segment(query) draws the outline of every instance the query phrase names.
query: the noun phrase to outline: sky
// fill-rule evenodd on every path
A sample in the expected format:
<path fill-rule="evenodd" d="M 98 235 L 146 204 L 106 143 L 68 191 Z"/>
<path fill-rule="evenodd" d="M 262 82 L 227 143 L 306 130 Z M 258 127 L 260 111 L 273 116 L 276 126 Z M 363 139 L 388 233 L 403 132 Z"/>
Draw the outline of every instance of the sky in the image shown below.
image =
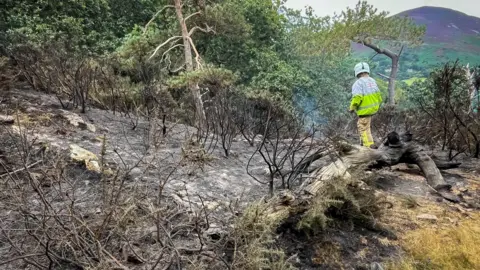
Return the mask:
<path fill-rule="evenodd" d="M 393 15 L 409 9 L 411 9 L 423 6 L 431 6 L 444 7 L 457 10 L 472 16 L 480 17 L 480 0 L 368 0 L 367 2 L 375 7 L 380 11 L 388 11 Z M 307 5 L 311 6 L 319 16 L 332 15 L 336 12 L 339 13 L 347 6 L 354 7 L 359 0 L 288 0 L 286 5 L 291 8 L 298 9 L 303 9 Z"/>

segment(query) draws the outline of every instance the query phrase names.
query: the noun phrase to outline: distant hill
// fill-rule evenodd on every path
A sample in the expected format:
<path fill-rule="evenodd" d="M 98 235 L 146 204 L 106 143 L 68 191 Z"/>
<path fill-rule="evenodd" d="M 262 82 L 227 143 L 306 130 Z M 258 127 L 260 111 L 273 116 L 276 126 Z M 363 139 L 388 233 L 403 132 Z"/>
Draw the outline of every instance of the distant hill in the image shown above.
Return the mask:
<path fill-rule="evenodd" d="M 420 47 L 407 50 L 402 57 L 399 77 L 402 79 L 407 79 L 418 76 L 419 77 L 426 76 L 433 67 L 448 61 L 453 61 L 458 58 L 462 63 L 470 63 L 470 65 L 480 65 L 480 18 L 470 16 L 461 12 L 450 9 L 437 7 L 425 6 L 419 8 L 408 10 L 393 16 L 407 16 L 411 18 L 419 25 L 426 25 L 427 30 L 424 39 L 424 44 Z M 388 72 L 390 61 L 387 57 L 381 56 L 375 56 L 374 61 L 379 69 Z M 356 45 L 354 48 L 358 55 L 364 57 L 373 56 L 372 51 L 367 48 Z"/>
<path fill-rule="evenodd" d="M 435 7 L 429 7 L 427 6 L 405 11 L 396 15 L 397 16 L 407 16 L 413 19 L 418 24 L 427 25 L 426 38 L 427 41 L 436 42 L 443 42 L 447 44 L 451 44 L 454 38 L 462 38 L 466 36 L 471 36 L 475 37 L 480 35 L 480 18 L 475 17 L 450 9 Z"/>

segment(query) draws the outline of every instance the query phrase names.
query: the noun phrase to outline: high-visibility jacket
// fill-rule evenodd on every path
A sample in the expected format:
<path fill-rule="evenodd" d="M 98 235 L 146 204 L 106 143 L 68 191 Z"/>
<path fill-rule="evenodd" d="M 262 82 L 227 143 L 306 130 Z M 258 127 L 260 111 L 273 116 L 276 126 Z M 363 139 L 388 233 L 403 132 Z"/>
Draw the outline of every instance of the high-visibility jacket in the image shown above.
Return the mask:
<path fill-rule="evenodd" d="M 382 98 L 381 93 L 374 79 L 370 77 L 361 77 L 356 81 L 352 87 L 352 98 L 350 106 L 350 110 L 355 110 L 358 116 L 368 116 L 376 114 L 378 111 L 382 102 Z"/>

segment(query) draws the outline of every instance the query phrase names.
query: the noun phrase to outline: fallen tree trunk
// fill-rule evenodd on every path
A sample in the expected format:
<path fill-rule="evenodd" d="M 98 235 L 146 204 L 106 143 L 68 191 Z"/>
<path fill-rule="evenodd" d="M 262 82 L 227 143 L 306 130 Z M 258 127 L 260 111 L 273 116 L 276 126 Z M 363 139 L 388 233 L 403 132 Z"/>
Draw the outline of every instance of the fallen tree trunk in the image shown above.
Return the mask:
<path fill-rule="evenodd" d="M 418 165 L 425 176 L 429 186 L 438 191 L 443 191 L 452 188 L 444 179 L 439 169 L 448 169 L 457 167 L 462 163 L 450 163 L 439 161 L 435 161 L 424 151 L 422 147 L 411 141 L 411 137 L 403 141 L 397 133 L 391 132 L 388 139 L 379 149 L 373 149 L 342 143 L 339 145 L 341 149 L 338 157 L 329 164 L 312 173 L 309 178 L 311 179 L 310 183 L 302 185 L 301 190 L 314 196 L 322 186 L 322 182 L 337 177 L 351 177 L 349 172 L 360 167 L 369 168 L 381 168 L 387 166 L 391 166 L 402 163 L 413 164 Z M 309 160 L 310 164 L 313 162 Z"/>
<path fill-rule="evenodd" d="M 340 179 L 351 179 L 353 178 L 351 173 L 360 172 L 365 169 L 372 168 L 379 168 L 387 166 L 392 166 L 401 163 L 414 164 L 418 165 L 425 176 L 428 185 L 438 192 L 439 195 L 450 201 L 458 202 L 460 200 L 456 196 L 450 193 L 451 186 L 445 181 L 433 159 L 428 156 L 422 147 L 411 141 L 411 137 L 407 139 L 401 138 L 397 133 L 393 132 L 389 134 L 388 139 L 385 144 L 378 149 L 372 149 L 354 145 L 344 142 L 338 144 L 335 148 L 338 155 L 334 157 L 331 163 L 311 173 L 305 182 L 296 190 L 283 192 L 274 198 L 270 202 L 272 206 L 271 213 L 275 216 L 284 216 L 291 212 L 297 212 L 291 207 L 308 204 L 311 199 L 321 195 L 328 194 L 326 187 L 331 180 Z M 336 152 L 332 150 L 315 153 L 315 158 L 309 159 L 306 163 L 310 164 L 318 157 L 323 157 L 328 153 Z M 305 170 L 305 166 L 297 166 L 303 170 Z M 444 167 L 456 166 L 459 164 L 449 165 Z M 353 183 L 354 181 L 348 181 L 345 183 Z"/>
<path fill-rule="evenodd" d="M 446 170 L 456 168 L 457 168 L 463 163 L 455 162 L 447 162 L 433 159 L 438 169 L 442 170 Z"/>

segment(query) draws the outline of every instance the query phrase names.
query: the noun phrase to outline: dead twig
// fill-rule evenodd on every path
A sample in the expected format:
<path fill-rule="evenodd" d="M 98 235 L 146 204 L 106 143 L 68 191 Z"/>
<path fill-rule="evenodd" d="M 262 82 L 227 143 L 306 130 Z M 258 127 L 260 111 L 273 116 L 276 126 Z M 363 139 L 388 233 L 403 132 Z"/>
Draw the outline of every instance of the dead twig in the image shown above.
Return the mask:
<path fill-rule="evenodd" d="M 43 162 L 43 160 L 39 160 L 39 161 L 33 163 L 23 168 L 18 169 L 11 172 L 8 172 L 4 174 L 0 175 L 0 178 L 2 178 L 6 176 L 12 176 L 10 175 L 15 174 L 21 172 L 25 170 L 27 170 Z"/>

